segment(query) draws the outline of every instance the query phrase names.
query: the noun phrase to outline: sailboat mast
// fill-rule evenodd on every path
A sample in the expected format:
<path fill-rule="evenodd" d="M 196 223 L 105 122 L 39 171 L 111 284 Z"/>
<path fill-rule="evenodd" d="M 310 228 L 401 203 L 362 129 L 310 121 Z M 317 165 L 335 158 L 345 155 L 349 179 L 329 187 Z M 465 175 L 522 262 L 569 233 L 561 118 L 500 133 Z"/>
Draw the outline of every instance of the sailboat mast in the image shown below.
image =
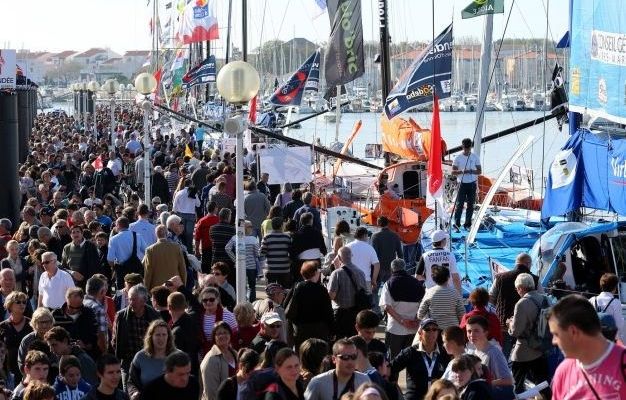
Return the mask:
<path fill-rule="evenodd" d="M 483 133 L 484 119 L 484 112 L 489 86 L 489 73 L 491 61 L 493 24 L 493 14 L 489 13 L 485 16 L 484 34 L 481 53 L 480 68 L 478 102 L 476 110 L 476 133 L 474 143 L 474 151 L 479 160 L 481 159 L 481 142 Z"/>
<path fill-rule="evenodd" d="M 247 0 L 242 0 L 242 55 L 243 61 L 247 62 L 248 54 L 248 48 L 247 27 L 248 13 L 247 4 Z"/>
<path fill-rule="evenodd" d="M 386 99 L 390 91 L 391 87 L 390 64 L 390 54 L 389 44 L 390 40 L 388 28 L 387 9 L 387 0 L 379 0 L 378 5 L 380 44 L 380 60 L 381 66 L 382 88 L 382 100 Z"/>
<path fill-rule="evenodd" d="M 230 61 L 230 57 L 231 37 L 230 38 L 231 33 L 231 29 L 232 7 L 232 0 L 229 0 L 228 7 L 228 14 L 227 29 L 226 46 L 225 63 L 226 65 Z"/>

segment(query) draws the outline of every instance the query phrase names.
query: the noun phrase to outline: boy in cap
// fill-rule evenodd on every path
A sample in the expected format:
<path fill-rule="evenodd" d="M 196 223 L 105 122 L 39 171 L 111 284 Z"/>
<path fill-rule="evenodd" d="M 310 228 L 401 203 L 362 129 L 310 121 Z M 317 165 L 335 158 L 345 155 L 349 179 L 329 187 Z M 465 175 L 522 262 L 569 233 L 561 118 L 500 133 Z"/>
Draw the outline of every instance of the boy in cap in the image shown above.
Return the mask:
<path fill-rule="evenodd" d="M 266 292 L 268 298 L 258 300 L 253 303 L 253 307 L 256 313 L 258 319 L 262 319 L 263 315 L 269 312 L 277 313 L 282 321 L 287 321 L 284 308 L 282 306 L 287 291 L 278 283 L 271 283 L 266 286 L 265 292 Z M 284 323 L 280 331 L 280 340 L 286 342 L 287 334 L 287 330 L 286 323 Z"/>
<path fill-rule="evenodd" d="M 428 288 L 435 286 L 432 276 L 432 266 L 439 265 L 448 268 L 452 279 L 448 283 L 450 287 L 453 282 L 455 288 L 462 294 L 461 281 L 459 273 L 456 264 L 455 256 L 449 251 L 445 247 L 447 243 L 448 236 L 446 232 L 442 230 L 436 230 L 431 235 L 432 249 L 424 253 L 419 260 L 416 272 L 416 279 L 425 281 L 425 287 Z"/>

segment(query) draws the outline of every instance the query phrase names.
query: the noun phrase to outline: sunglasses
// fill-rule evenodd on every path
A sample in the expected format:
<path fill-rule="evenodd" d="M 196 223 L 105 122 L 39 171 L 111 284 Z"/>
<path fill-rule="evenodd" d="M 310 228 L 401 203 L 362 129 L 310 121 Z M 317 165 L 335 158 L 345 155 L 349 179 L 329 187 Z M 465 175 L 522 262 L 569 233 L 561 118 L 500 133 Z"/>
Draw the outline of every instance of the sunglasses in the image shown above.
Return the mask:
<path fill-rule="evenodd" d="M 42 264 L 45 264 L 43 265 L 48 264 L 54 262 L 56 262 L 56 260 L 45 260 L 47 261 L 42 261 Z"/>
<path fill-rule="evenodd" d="M 271 328 L 278 329 L 282 327 L 282 324 L 272 324 L 268 326 Z"/>
<path fill-rule="evenodd" d="M 212 303 L 216 301 L 216 298 L 204 298 L 203 300 L 202 298 L 202 303 L 208 303 L 208 302 Z"/>
<path fill-rule="evenodd" d="M 358 355 L 356 354 L 338 354 L 334 356 L 340 359 L 340 360 L 347 361 L 354 361 L 357 359 Z"/>
<path fill-rule="evenodd" d="M 437 328 L 432 327 L 434 328 L 426 328 L 422 329 L 423 331 L 428 332 L 437 332 L 440 330 Z"/>
<path fill-rule="evenodd" d="M 15 301 L 14 304 L 19 305 L 25 305 L 26 303 L 26 301 Z"/>

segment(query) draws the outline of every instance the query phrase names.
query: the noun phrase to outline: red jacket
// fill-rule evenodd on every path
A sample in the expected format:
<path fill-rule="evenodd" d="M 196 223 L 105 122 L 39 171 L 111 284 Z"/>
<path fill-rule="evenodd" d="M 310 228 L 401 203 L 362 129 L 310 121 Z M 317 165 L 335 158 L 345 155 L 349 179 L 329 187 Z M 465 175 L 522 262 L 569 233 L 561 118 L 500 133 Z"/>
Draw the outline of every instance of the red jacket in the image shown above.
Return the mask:
<path fill-rule="evenodd" d="M 460 327 L 465 331 L 467 322 L 471 317 L 478 315 L 485 317 L 488 321 L 489 326 L 488 333 L 488 339 L 495 339 L 502 347 L 503 343 L 503 339 L 500 322 L 497 316 L 493 313 L 488 311 L 483 307 L 479 308 L 476 307 L 464 315 L 460 323 Z"/>

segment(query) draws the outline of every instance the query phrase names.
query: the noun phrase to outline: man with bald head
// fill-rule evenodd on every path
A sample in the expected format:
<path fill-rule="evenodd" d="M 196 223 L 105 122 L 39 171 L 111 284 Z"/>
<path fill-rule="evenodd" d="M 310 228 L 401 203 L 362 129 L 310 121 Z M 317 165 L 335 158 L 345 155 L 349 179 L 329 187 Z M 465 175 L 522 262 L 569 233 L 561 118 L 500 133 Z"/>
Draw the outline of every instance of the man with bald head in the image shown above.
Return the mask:
<path fill-rule="evenodd" d="M 508 334 L 507 320 L 513 317 L 515 304 L 521 299 L 515 287 L 515 280 L 517 276 L 523 273 L 531 274 L 535 282 L 535 286 L 539 292 L 542 292 L 539 282 L 539 277 L 531 273 L 532 259 L 528 253 L 520 253 L 516 258 L 516 266 L 511 270 L 496 275 L 490 291 L 490 302 L 496 306 L 496 312 L 501 325 L 504 341 L 502 350 L 506 358 L 508 358 L 515 340 L 515 339 Z"/>
<path fill-rule="evenodd" d="M 355 325 L 357 310 L 355 310 L 355 298 L 357 293 L 357 289 L 367 290 L 365 277 L 362 271 L 352 263 L 352 252 L 349 247 L 343 246 L 338 251 L 338 257 L 341 262 L 341 267 L 334 270 L 330 276 L 327 288 L 331 299 L 334 312 L 335 322 L 335 332 L 338 338 L 345 337 L 350 337 L 356 335 Z"/>
<path fill-rule="evenodd" d="M 9 317 L 8 311 L 4 308 L 4 301 L 10 293 L 16 290 L 16 279 L 15 274 L 13 270 L 9 268 L 4 269 L 0 270 L 0 317 L 3 321 Z M 24 315 L 30 318 L 33 312 L 32 306 L 29 301 L 27 301 L 25 310 Z"/>
<path fill-rule="evenodd" d="M 173 276 L 180 276 L 184 283 L 187 277 L 185 260 L 184 260 L 181 248 L 178 244 L 167 240 L 167 227 L 163 225 L 158 225 L 155 229 L 157 239 L 156 243 L 147 247 L 145 253 L 143 260 L 144 270 L 144 278 L 145 286 L 150 290 L 156 286 L 160 286 Z"/>

